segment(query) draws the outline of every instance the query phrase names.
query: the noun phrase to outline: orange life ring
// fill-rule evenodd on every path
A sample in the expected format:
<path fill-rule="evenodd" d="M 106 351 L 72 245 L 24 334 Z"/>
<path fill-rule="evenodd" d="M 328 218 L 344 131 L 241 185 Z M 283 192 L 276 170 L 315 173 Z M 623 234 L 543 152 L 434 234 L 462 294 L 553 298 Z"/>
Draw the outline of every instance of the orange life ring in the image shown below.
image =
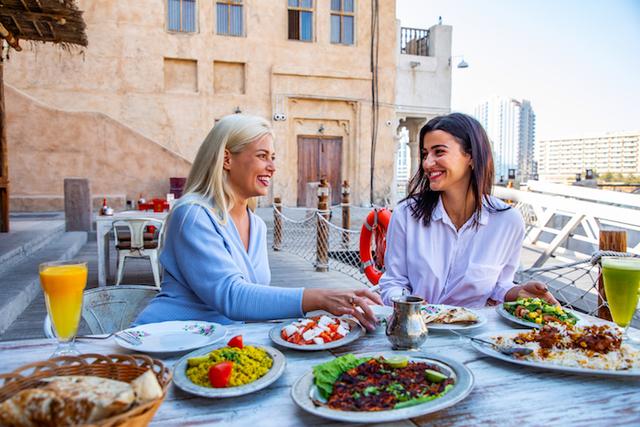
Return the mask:
<path fill-rule="evenodd" d="M 391 217 L 391 212 L 385 208 L 380 209 L 376 208 L 368 214 L 361 229 L 359 251 L 362 269 L 367 278 L 372 284 L 376 285 L 383 273 L 384 261 L 384 252 L 386 248 L 386 233 Z M 371 242 L 373 236 L 376 244 L 375 255 L 375 262 L 372 256 Z"/>

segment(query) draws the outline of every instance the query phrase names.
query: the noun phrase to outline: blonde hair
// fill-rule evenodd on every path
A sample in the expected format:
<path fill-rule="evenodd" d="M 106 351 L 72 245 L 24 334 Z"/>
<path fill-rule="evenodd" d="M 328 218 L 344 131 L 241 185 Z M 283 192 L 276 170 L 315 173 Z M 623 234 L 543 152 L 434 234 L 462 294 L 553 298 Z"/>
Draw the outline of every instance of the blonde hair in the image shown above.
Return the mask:
<path fill-rule="evenodd" d="M 228 213 L 235 200 L 235 196 L 227 181 L 226 174 L 223 168 L 225 149 L 232 154 L 240 153 L 251 143 L 267 135 L 275 136 L 268 121 L 260 117 L 241 114 L 232 114 L 224 117 L 217 122 L 202 143 L 197 153 L 185 185 L 185 195 L 194 194 L 212 202 L 214 212 L 224 225 L 228 218 Z M 254 205 L 254 201 L 249 201 Z"/>

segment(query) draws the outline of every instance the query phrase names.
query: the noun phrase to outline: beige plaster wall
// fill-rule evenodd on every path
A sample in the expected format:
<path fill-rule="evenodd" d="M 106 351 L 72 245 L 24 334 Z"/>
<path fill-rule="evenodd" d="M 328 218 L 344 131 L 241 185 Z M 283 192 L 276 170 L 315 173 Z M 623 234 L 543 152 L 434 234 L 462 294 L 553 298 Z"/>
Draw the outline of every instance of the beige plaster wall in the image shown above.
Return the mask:
<path fill-rule="evenodd" d="M 215 34 L 215 1 L 198 0 L 198 31 L 194 33 L 173 33 L 166 31 L 166 0 L 78 0 L 78 6 L 84 10 L 89 46 L 84 53 L 67 53 L 54 46 L 25 44 L 23 52 L 13 54 L 5 69 L 6 81 L 51 108 L 81 112 L 99 112 L 133 129 L 149 139 L 189 159 L 193 158 L 201 141 L 217 119 L 237 110 L 270 118 L 277 112 L 286 113 L 287 120 L 274 122 L 278 138 L 278 171 L 271 195 L 283 195 L 286 204 L 295 204 L 297 172 L 296 132 L 313 130 L 319 122 L 347 122 L 347 126 L 338 126 L 343 137 L 343 176 L 351 180 L 353 203 L 369 202 L 369 165 L 371 141 L 371 84 L 370 55 L 371 1 L 363 0 L 356 1 L 356 33 L 354 46 L 330 44 L 330 0 L 315 1 L 314 42 L 287 41 L 287 1 L 244 0 L 245 37 L 234 37 Z M 389 197 L 393 172 L 394 126 L 386 124 L 394 120 L 397 49 L 397 38 L 394 0 L 379 2 L 379 119 L 376 155 L 376 197 L 378 202 Z M 216 82 L 216 63 L 223 64 L 218 72 L 238 76 L 238 68 L 227 64 L 243 64 L 244 84 L 240 92 L 237 80 L 223 85 L 219 76 Z M 174 84 L 180 74 L 197 83 L 181 85 Z M 192 66 L 170 60 L 196 61 L 195 77 L 191 76 Z M 304 100 L 289 112 L 294 100 Z M 167 60 L 177 67 L 166 70 Z M 116 192 L 115 187 L 101 191 Z"/>
<path fill-rule="evenodd" d="M 68 112 L 47 107 L 8 85 L 5 86 L 8 150 L 11 207 L 13 211 L 45 210 L 64 210 L 63 181 L 65 177 L 76 177 L 89 178 L 92 194 L 98 203 L 104 196 L 108 198 L 110 205 L 120 209 L 126 200 L 136 200 L 141 193 L 147 198 L 164 197 L 169 190 L 169 176 L 187 176 L 190 168 L 190 162 L 127 127 L 100 113 L 80 113 Z"/>

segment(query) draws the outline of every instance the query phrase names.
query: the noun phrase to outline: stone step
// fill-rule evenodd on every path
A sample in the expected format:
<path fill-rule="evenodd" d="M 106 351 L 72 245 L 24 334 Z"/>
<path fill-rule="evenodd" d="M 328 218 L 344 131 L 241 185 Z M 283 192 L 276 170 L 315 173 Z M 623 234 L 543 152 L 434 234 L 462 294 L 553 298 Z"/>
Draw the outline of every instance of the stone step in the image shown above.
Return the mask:
<path fill-rule="evenodd" d="M 0 274 L 0 334 L 4 333 L 7 329 L 29 305 L 41 291 L 39 280 L 38 265 L 44 262 L 67 260 L 73 258 L 87 241 L 87 232 L 63 232 L 49 239 L 46 244 L 40 245 L 38 250 L 29 250 L 29 255 L 23 256 L 20 260 Z"/>
<path fill-rule="evenodd" d="M 64 233 L 65 227 L 65 220 L 47 220 L 45 221 L 12 221 L 11 226 L 11 233 L 0 236 L 0 276 L 51 242 L 59 238 Z"/>

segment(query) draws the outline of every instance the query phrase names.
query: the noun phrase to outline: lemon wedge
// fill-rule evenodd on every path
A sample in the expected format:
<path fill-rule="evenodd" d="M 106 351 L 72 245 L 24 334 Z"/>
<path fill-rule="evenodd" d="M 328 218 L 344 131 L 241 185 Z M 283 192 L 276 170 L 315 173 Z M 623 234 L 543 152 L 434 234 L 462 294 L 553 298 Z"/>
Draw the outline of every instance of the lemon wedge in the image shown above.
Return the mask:
<path fill-rule="evenodd" d="M 425 378 L 429 381 L 437 383 L 441 382 L 447 379 L 448 377 L 444 374 L 440 372 L 434 370 L 426 369 L 425 372 Z"/>
<path fill-rule="evenodd" d="M 408 364 L 408 359 L 404 357 L 399 356 L 395 357 L 386 358 L 383 362 L 393 368 L 403 368 L 407 366 Z"/>

